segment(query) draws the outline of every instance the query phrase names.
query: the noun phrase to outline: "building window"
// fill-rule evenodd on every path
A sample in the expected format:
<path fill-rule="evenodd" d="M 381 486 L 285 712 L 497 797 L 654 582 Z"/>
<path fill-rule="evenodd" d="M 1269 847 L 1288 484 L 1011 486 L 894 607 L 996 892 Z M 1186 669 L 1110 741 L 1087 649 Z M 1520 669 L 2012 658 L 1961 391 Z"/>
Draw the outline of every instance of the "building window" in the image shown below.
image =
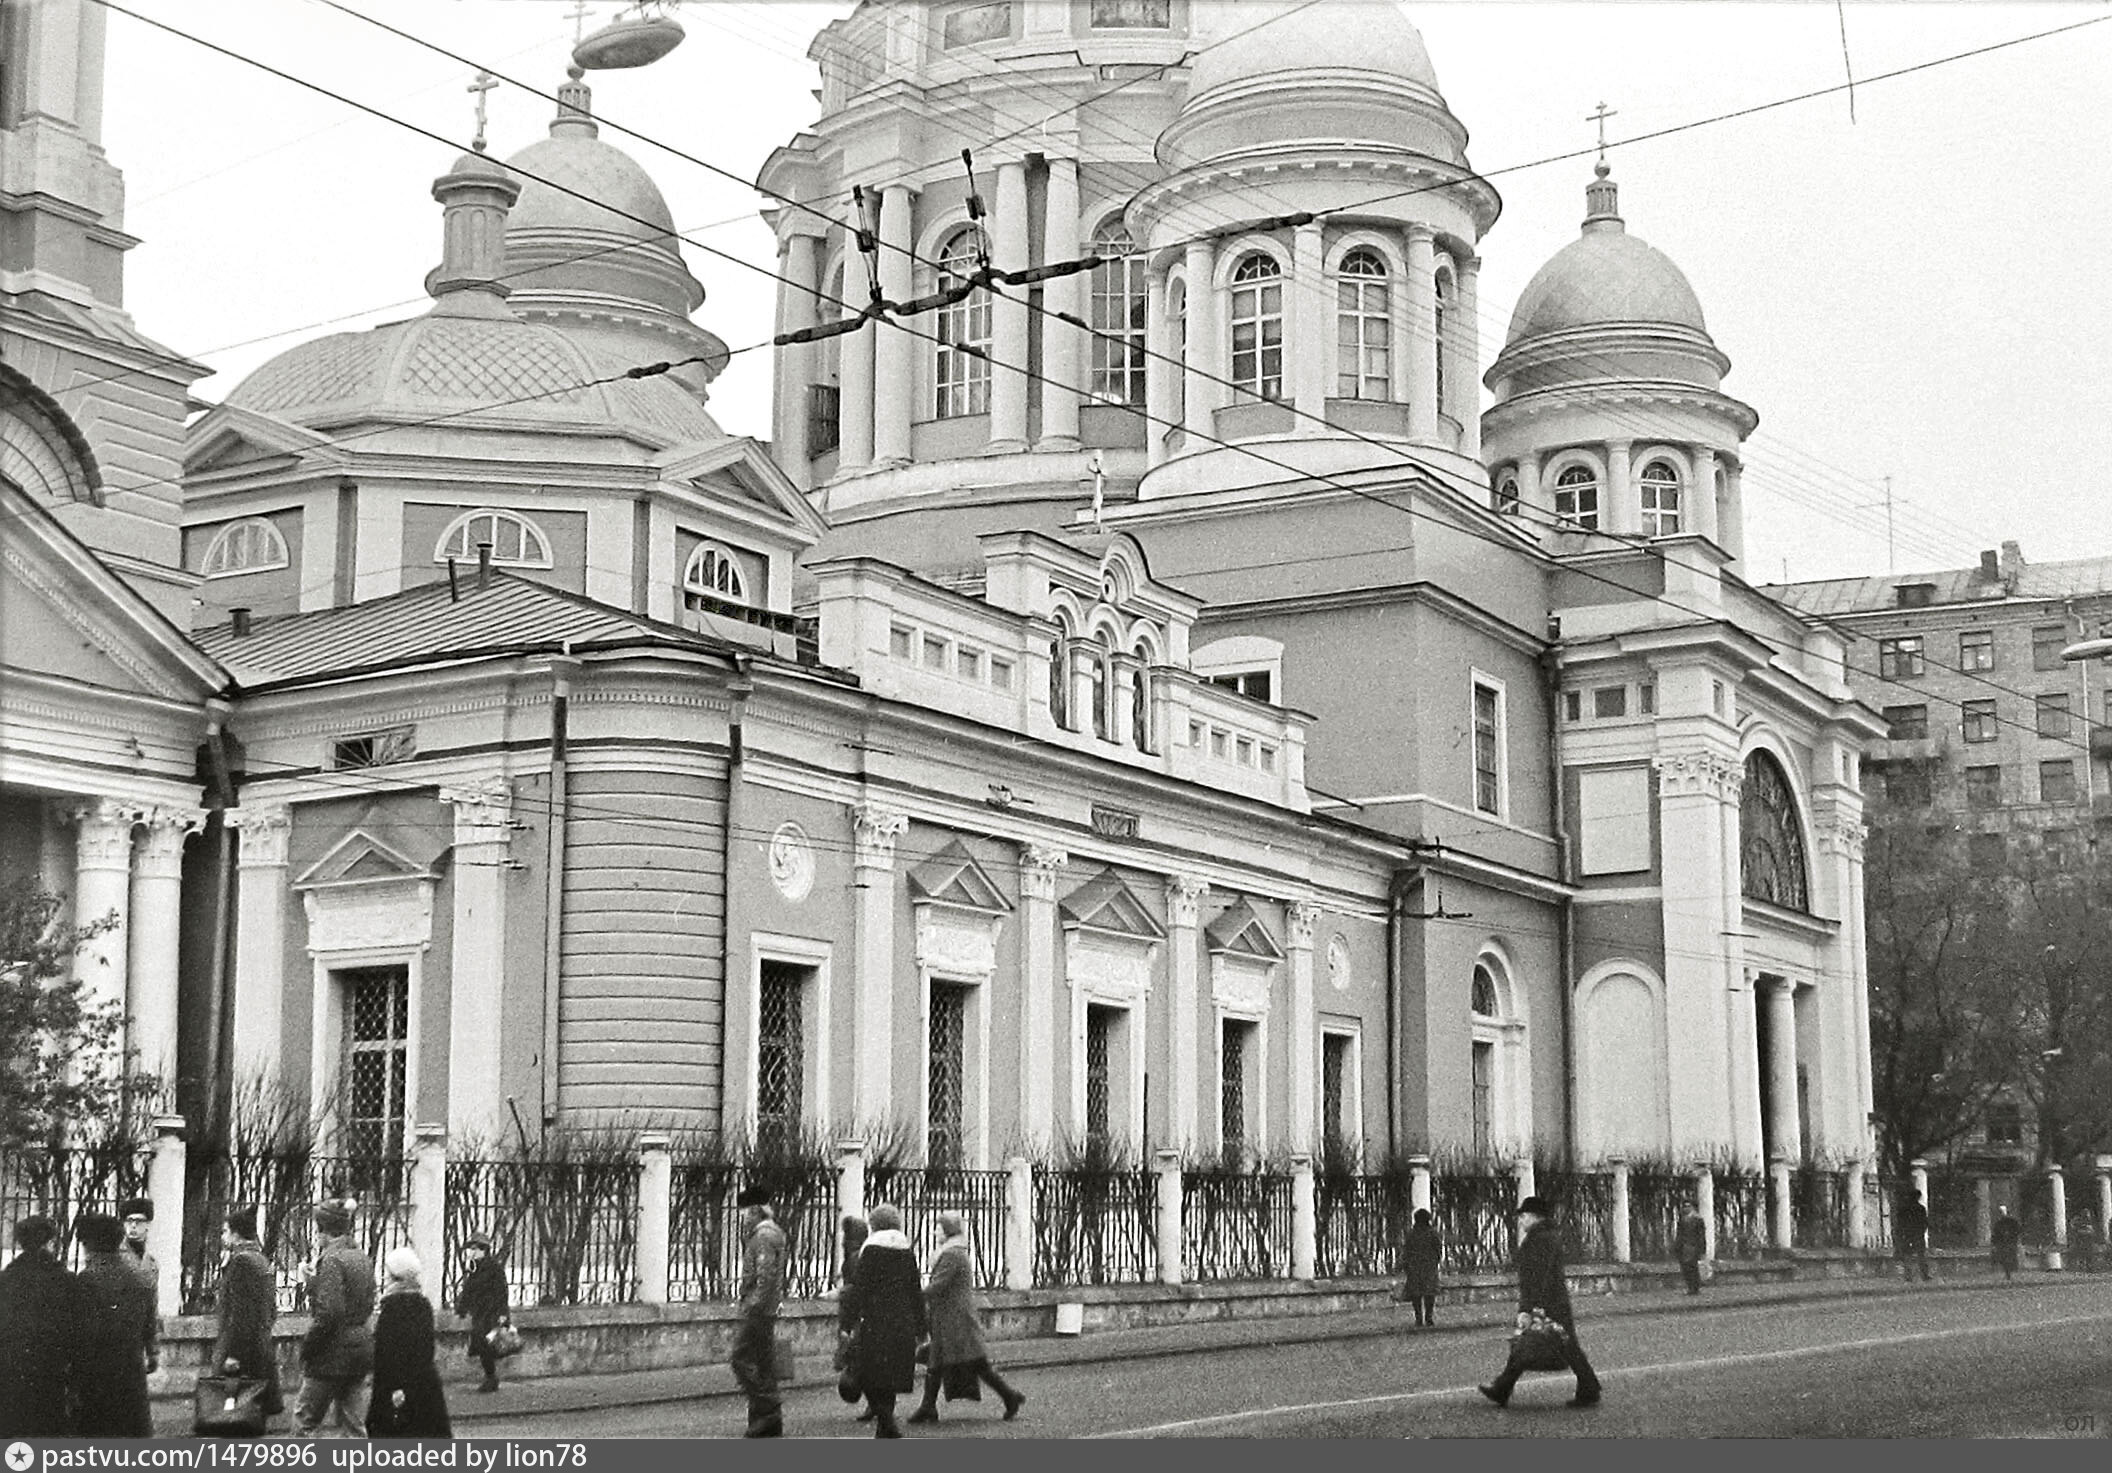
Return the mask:
<path fill-rule="evenodd" d="M 2062 668 L 2061 652 L 2070 641 L 2071 637 L 2066 625 L 2036 626 L 2032 632 L 2033 668 L 2038 671 L 2057 670 Z"/>
<path fill-rule="evenodd" d="M 1890 706 L 1883 708 L 1883 715 L 1888 725 L 1888 735 L 1890 740 L 1922 740 L 1928 737 L 1928 708 L 1926 704 Z"/>
<path fill-rule="evenodd" d="M 1640 482 L 1642 532 L 1647 537 L 1671 536 L 1681 532 L 1681 492 L 1677 470 L 1666 460 L 1653 460 L 1643 470 Z"/>
<path fill-rule="evenodd" d="M 290 565 L 290 555 L 284 538 L 270 522 L 261 518 L 246 518 L 224 526 L 208 545 L 199 570 L 208 579 L 284 568 Z"/>
<path fill-rule="evenodd" d="M 1887 801 L 1901 806 L 1926 806 L 1932 801 L 1933 787 L 1928 764 L 1920 760 L 1885 764 L 1882 769 L 1884 791 Z"/>
<path fill-rule="evenodd" d="M 1477 1041 L 1471 1044 L 1471 1147 L 1473 1156 L 1480 1161 L 1489 1161 L 1493 1155 L 1494 1043 Z"/>
<path fill-rule="evenodd" d="M 820 456 L 840 449 L 841 407 L 841 391 L 839 385 L 828 383 L 809 384 L 807 443 L 807 455 Z"/>
<path fill-rule="evenodd" d="M 934 331 L 937 339 L 935 367 L 936 415 L 940 419 L 987 414 L 989 406 L 991 307 L 988 293 L 978 289 L 962 300 L 938 310 Z M 979 238 L 975 228 L 959 230 L 949 238 L 939 252 L 937 289 L 943 293 L 966 284 L 980 267 Z"/>
<path fill-rule="evenodd" d="M 1322 1129 L 1323 1162 L 1330 1166 L 1349 1165 L 1357 1147 L 1359 1131 L 1354 1112 L 1354 1053 L 1356 1040 L 1352 1035 L 1328 1032 L 1323 1034 L 1321 1119 Z"/>
<path fill-rule="evenodd" d="M 361 769 L 406 762 L 417 756 L 416 726 L 406 725 L 334 738 L 330 743 L 327 766 L 332 770 Z"/>
<path fill-rule="evenodd" d="M 2059 759 L 2039 762 L 2040 802 L 2045 803 L 2071 804 L 2076 801 L 2077 789 L 2073 760 Z"/>
<path fill-rule="evenodd" d="M 1132 676 L 1132 741 L 1139 751 L 1151 752 L 1151 650 L 1140 646 L 1135 653 L 1137 662 Z"/>
<path fill-rule="evenodd" d="M 940 41 L 945 49 L 1006 39 L 1011 35 L 1012 7 L 1008 0 L 965 7 L 945 15 Z"/>
<path fill-rule="evenodd" d="M 1968 806 L 1977 809 L 1995 808 L 2001 804 L 2001 768 L 1998 764 L 1966 767 L 1964 774 Z"/>
<path fill-rule="evenodd" d="M 1263 702 L 1273 702 L 1272 673 L 1269 669 L 1218 673 L 1207 678 L 1210 684 L 1232 690 L 1244 696 Z"/>
<path fill-rule="evenodd" d="M 2006 867 L 2006 839 L 2002 833 L 1973 833 L 1968 835 L 1967 850 L 1969 866 L 1975 872 L 1987 874 L 2001 873 Z"/>
<path fill-rule="evenodd" d="M 2062 738 L 2069 736 L 2071 721 L 2070 695 L 2064 693 L 2039 695 L 2036 699 L 2036 729 L 2039 737 Z"/>
<path fill-rule="evenodd" d="M 1959 668 L 1965 672 L 1983 672 L 1995 669 L 1994 633 L 1989 630 L 1963 631 L 1959 636 Z"/>
<path fill-rule="evenodd" d="M 1451 397 L 1447 374 L 1450 344 L 1451 320 L 1455 289 L 1453 274 L 1441 266 L 1433 276 L 1433 338 L 1436 345 L 1433 386 L 1435 406 L 1440 414 L 1445 413 Z"/>
<path fill-rule="evenodd" d="M 1597 687 L 1593 692 L 1593 719 L 1623 719 L 1627 713 L 1627 691 L 1625 686 Z"/>
<path fill-rule="evenodd" d="M 1224 1019 L 1221 1026 L 1220 1081 L 1220 1141 L 1226 1156 L 1243 1155 L 1250 1140 L 1249 1119 L 1249 1071 L 1253 1063 L 1249 1056 L 1259 1026 L 1252 1021 Z"/>
<path fill-rule="evenodd" d="M 1581 691 L 1565 691 L 1563 695 L 1564 720 L 1572 724 L 1580 722 L 1582 718 L 1582 710 Z"/>
<path fill-rule="evenodd" d="M 1740 798 L 1740 841 L 1743 896 L 1792 910 L 1809 912 L 1810 902 L 1806 848 L 1795 794 L 1782 767 L 1770 753 L 1756 750 L 1746 760 Z"/>
<path fill-rule="evenodd" d="M 929 1043 L 927 1094 L 927 1165 L 958 1168 L 965 1162 L 965 1024 L 968 987 L 936 981 L 930 984 Z"/>
<path fill-rule="evenodd" d="M 1134 244 L 1119 218 L 1103 224 L 1093 237 L 1091 252 L 1107 262 L 1093 271 L 1091 279 L 1092 367 L 1091 390 L 1094 397 L 1109 403 L 1141 406 L 1145 403 L 1147 301 L 1142 258 L 1134 254 Z"/>
<path fill-rule="evenodd" d="M 1519 515 L 1522 510 L 1522 501 L 1517 478 L 1514 474 L 1506 473 L 1498 478 L 1494 494 L 1494 508 L 1500 515 Z"/>
<path fill-rule="evenodd" d="M 1991 1144 L 2017 1145 L 2023 1142 L 2023 1111 L 2015 1101 L 1998 1101 L 1989 1105 L 1986 1120 L 1986 1139 Z"/>
<path fill-rule="evenodd" d="M 1170 9 L 1172 0 L 1092 0 L 1090 24 L 1096 29 L 1168 29 L 1171 24 Z"/>
<path fill-rule="evenodd" d="M 344 971 L 335 974 L 345 991 L 344 1093 L 346 1154 L 357 1159 L 400 1155 L 405 1148 L 409 1015 L 409 980 L 406 966 L 383 966 Z"/>
<path fill-rule="evenodd" d="M 1252 397 L 1273 401 L 1283 398 L 1283 330 L 1281 270 L 1276 261 L 1266 253 L 1254 252 L 1241 259 L 1234 272 L 1231 302 L 1231 378 L 1236 389 Z"/>
<path fill-rule="evenodd" d="M 1921 676 L 1924 670 L 1924 642 L 1921 636 L 1901 636 L 1879 640 L 1879 671 L 1881 678 L 1896 680 Z"/>
<path fill-rule="evenodd" d="M 534 524 L 516 513 L 490 508 L 473 511 L 456 519 L 439 539 L 434 555 L 435 563 L 478 561 L 481 547 L 489 546 L 492 565 L 544 569 L 553 567 L 546 538 Z"/>
<path fill-rule="evenodd" d="M 1639 715 L 1651 716 L 1656 714 L 1657 691 L 1654 681 L 1643 681 L 1637 686 L 1638 710 Z"/>
<path fill-rule="evenodd" d="M 1472 704 L 1475 805 L 1478 811 L 1500 816 L 1503 810 L 1503 698 L 1500 689 L 1476 680 L 1472 688 Z"/>
<path fill-rule="evenodd" d="M 1984 743 L 1994 741 L 1998 734 L 1997 702 L 1991 699 L 1965 701 L 1961 703 L 1963 738 L 1967 743 Z"/>
<path fill-rule="evenodd" d="M 1372 250 L 1361 249 L 1351 252 L 1340 264 L 1338 287 L 1338 369 L 1337 398 L 1387 401 L 1391 396 L 1390 290 L 1384 261 Z"/>
<path fill-rule="evenodd" d="M 1934 584 L 1922 582 L 1897 585 L 1895 589 L 1896 606 L 1903 608 L 1924 608 L 1933 606 L 1936 590 Z"/>
<path fill-rule="evenodd" d="M 1104 633 L 1092 648 L 1093 670 L 1092 695 L 1092 729 L 1095 736 L 1104 741 L 1112 739 L 1112 723 L 1114 711 L 1113 672 L 1112 653 Z"/>
<path fill-rule="evenodd" d="M 798 1144 L 801 1121 L 804 1071 L 804 988 L 811 969 L 766 959 L 761 963 L 758 1008 L 758 1041 L 756 1107 L 756 1145 L 768 1155 L 789 1154 Z"/>
<path fill-rule="evenodd" d="M 1573 524 L 1579 530 L 1595 530 L 1599 524 L 1599 497 L 1596 473 L 1589 465 L 1577 464 L 1565 468 L 1555 478 L 1554 507 L 1557 518 Z"/>
<path fill-rule="evenodd" d="M 1057 632 L 1049 647 L 1049 686 L 1048 695 L 1052 721 L 1060 728 L 1069 729 L 1072 724 L 1070 716 L 1068 655 L 1069 631 L 1067 623 L 1059 615 Z"/>
<path fill-rule="evenodd" d="M 685 607 L 696 610 L 708 608 L 714 602 L 744 603 L 748 601 L 744 577 L 737 561 L 731 551 L 717 544 L 708 542 L 699 545 L 691 554 L 685 566 L 682 583 Z"/>
<path fill-rule="evenodd" d="M 1103 1160 L 1113 1145 L 1113 1081 L 1111 1072 L 1112 1044 L 1118 1010 L 1112 1007 L 1089 1004 L 1086 1010 L 1086 1038 L 1085 1136 L 1088 1153 Z"/>

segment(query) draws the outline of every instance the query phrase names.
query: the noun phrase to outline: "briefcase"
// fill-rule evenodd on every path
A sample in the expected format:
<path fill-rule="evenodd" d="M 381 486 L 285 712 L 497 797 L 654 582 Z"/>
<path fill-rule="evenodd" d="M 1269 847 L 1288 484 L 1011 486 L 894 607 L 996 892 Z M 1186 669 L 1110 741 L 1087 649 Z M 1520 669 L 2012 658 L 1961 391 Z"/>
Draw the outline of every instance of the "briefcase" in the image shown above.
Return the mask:
<path fill-rule="evenodd" d="M 231 1377 L 200 1377 L 196 1384 L 194 1394 L 194 1433 L 201 1436 L 257 1436 L 264 1433 L 268 1421 L 263 1402 L 269 1383 L 263 1380 Z"/>

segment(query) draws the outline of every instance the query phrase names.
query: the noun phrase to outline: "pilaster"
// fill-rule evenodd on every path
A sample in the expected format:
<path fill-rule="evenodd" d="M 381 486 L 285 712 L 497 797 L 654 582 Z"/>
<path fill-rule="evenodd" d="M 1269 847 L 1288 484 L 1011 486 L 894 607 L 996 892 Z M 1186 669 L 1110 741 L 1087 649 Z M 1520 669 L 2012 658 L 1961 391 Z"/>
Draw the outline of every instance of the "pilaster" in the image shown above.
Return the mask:
<path fill-rule="evenodd" d="M 1295 1153 L 1309 1153 L 1314 1149 L 1317 1063 L 1316 1015 L 1313 991 L 1313 947 L 1315 927 L 1321 912 L 1317 906 L 1296 900 L 1286 907 L 1287 931 L 1285 949 L 1290 986 L 1290 1002 L 1287 1033 L 1289 1054 L 1289 1109 L 1290 1149 Z"/>
<path fill-rule="evenodd" d="M 1601 525 L 1617 536 L 1638 536 L 1641 531 L 1640 507 L 1632 476 L 1632 441 L 1617 438 L 1606 443 L 1607 472 L 1601 511 Z"/>
<path fill-rule="evenodd" d="M 1152 265 L 1146 272 L 1146 416 L 1145 431 L 1148 467 L 1156 467 L 1167 459 L 1167 436 L 1173 424 L 1175 391 L 1182 368 L 1169 361 L 1174 356 L 1167 310 L 1167 273 L 1163 265 Z"/>
<path fill-rule="evenodd" d="M 1022 848 L 1020 873 L 1023 970 L 1022 1020 L 1018 1074 L 1020 1135 L 1028 1144 L 1045 1145 L 1054 1141 L 1054 1064 L 1057 1036 L 1056 1001 L 1057 932 L 1055 903 L 1058 874 L 1068 863 L 1068 854 L 1060 849 L 1028 844 Z"/>
<path fill-rule="evenodd" d="M 1458 385 L 1456 415 L 1461 426 L 1459 451 L 1465 456 L 1480 456 L 1480 405 L 1478 273 L 1482 263 L 1480 257 L 1467 257 L 1456 266 L 1456 307 L 1451 331 L 1454 365 L 1447 373 L 1448 382 Z"/>
<path fill-rule="evenodd" d="M 292 823 L 291 808 L 283 804 L 256 804 L 226 811 L 225 820 L 238 838 L 238 884 L 231 1067 L 236 1088 L 279 1079 L 281 1070 L 288 848 Z"/>
<path fill-rule="evenodd" d="M 1658 784 L 1661 855 L 1678 859 L 1663 865 L 1662 923 L 1665 943 L 1667 1038 L 1679 1041 L 1666 1058 L 1673 1147 L 1680 1152 L 1739 1140 L 1733 1124 L 1739 1057 L 1752 1046 L 1735 1025 L 1736 1001 L 1727 994 L 1743 984 L 1742 956 L 1735 954 L 1737 875 L 1737 805 L 1742 772 L 1729 752 L 1703 748 L 1660 755 L 1654 763 Z M 1757 1135 L 1748 1148 L 1757 1161 Z"/>
<path fill-rule="evenodd" d="M 129 1015 L 126 1041 L 135 1054 L 135 1067 L 168 1083 L 174 1082 L 177 1066 L 180 943 L 182 920 L 182 863 L 186 839 L 203 828 L 207 814 L 199 809 L 155 806 L 137 810 L 141 833 L 133 858 L 129 947 Z"/>
<path fill-rule="evenodd" d="M 853 1017 L 853 1092 L 862 1128 L 885 1123 L 898 1113 L 892 1095 L 893 1028 L 895 1011 L 893 980 L 895 902 L 895 839 L 909 827 L 908 815 L 869 802 L 852 807 L 856 1011 Z"/>
<path fill-rule="evenodd" d="M 1326 434 L 1326 400 L 1334 378 L 1336 345 L 1334 296 L 1324 275 L 1323 228 L 1317 221 L 1295 228 L 1292 280 L 1286 307 L 1290 322 L 1291 382 L 1294 407 L 1299 412 L 1294 431 L 1302 435 Z"/>
<path fill-rule="evenodd" d="M 504 993 L 507 932 L 505 911 L 512 830 L 512 786 L 504 777 L 491 777 L 439 790 L 439 801 L 454 807 L 452 874 L 453 905 L 448 1048 L 448 1131 L 460 1139 L 490 1138 L 503 1129 L 506 1119 L 500 1039 L 504 1036 Z"/>
<path fill-rule="evenodd" d="M 74 923 L 82 928 L 103 925 L 107 928 L 81 942 L 75 956 L 75 975 L 82 981 L 93 1004 L 109 1006 L 122 1015 L 129 1001 L 129 940 L 133 830 L 140 810 L 133 806 L 105 798 L 73 809 L 67 815 L 76 828 L 76 870 L 73 887 Z"/>
<path fill-rule="evenodd" d="M 1183 449 L 1196 450 L 1207 448 L 1207 437 L 1214 435 L 1214 411 L 1219 401 L 1221 369 L 1219 365 L 1219 306 L 1215 283 L 1215 243 L 1208 239 L 1188 241 L 1185 253 L 1185 330 L 1183 427 L 1189 442 Z"/>
<path fill-rule="evenodd" d="M 1407 230 L 1407 274 L 1405 293 L 1408 309 L 1407 331 L 1398 338 L 1397 349 L 1406 357 L 1410 439 L 1419 442 L 1433 442 L 1437 434 L 1437 352 L 1434 239 L 1429 227 L 1412 223 Z"/>
<path fill-rule="evenodd" d="M 1689 507 L 1683 507 L 1683 524 L 1712 541 L 1719 541 L 1719 510 L 1715 494 L 1716 460 L 1713 448 L 1697 445 L 1693 451 L 1693 477 L 1688 491 Z"/>
<path fill-rule="evenodd" d="M 1170 987 L 1166 1078 L 1170 1109 L 1168 1113 L 1171 1146 L 1184 1153 L 1198 1143 L 1199 1098 L 1200 960 L 1197 939 L 1201 898 L 1209 892 L 1207 882 L 1190 875 L 1171 875 L 1166 882 Z"/>
<path fill-rule="evenodd" d="M 860 471 L 871 465 L 874 455 L 876 337 L 881 329 L 871 322 L 839 339 L 839 429 L 838 476 Z M 846 228 L 843 239 L 844 280 L 843 287 L 844 306 L 840 309 L 847 317 L 863 310 L 869 294 L 866 260 L 858 250 L 855 232 Z"/>

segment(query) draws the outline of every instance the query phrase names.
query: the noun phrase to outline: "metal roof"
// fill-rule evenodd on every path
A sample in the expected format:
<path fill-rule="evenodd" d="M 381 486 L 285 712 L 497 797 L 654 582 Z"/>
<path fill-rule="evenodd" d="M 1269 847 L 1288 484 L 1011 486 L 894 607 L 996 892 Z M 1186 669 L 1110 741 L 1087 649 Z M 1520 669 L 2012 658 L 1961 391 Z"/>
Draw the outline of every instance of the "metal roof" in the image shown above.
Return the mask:
<path fill-rule="evenodd" d="M 1897 597 L 1900 586 L 1926 584 L 1934 586 L 1929 607 L 1993 603 L 2005 599 L 2028 600 L 2059 599 L 2112 594 L 2112 556 L 2013 567 L 2011 581 L 1987 580 L 1979 567 L 1767 585 L 1762 590 L 1800 612 L 1822 617 L 1904 610 Z"/>

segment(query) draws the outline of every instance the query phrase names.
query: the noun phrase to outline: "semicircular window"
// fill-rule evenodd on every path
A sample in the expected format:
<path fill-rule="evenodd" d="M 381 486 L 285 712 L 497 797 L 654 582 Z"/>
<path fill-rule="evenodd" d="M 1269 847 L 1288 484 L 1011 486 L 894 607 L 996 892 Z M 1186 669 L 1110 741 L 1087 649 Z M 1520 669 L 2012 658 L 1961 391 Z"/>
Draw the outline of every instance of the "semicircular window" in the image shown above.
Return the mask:
<path fill-rule="evenodd" d="M 1740 817 L 1743 896 L 1797 911 L 1810 911 L 1809 887 L 1805 845 L 1794 793 L 1777 760 L 1766 752 L 1754 752 L 1745 764 Z"/>
<path fill-rule="evenodd" d="M 687 606 L 694 609 L 708 606 L 709 601 L 748 602 L 746 584 L 739 564 L 732 552 L 714 543 L 706 542 L 699 545 L 690 555 L 683 574 L 682 587 Z"/>
<path fill-rule="evenodd" d="M 208 579 L 289 567 L 290 555 L 284 538 L 271 522 L 261 517 L 250 517 L 230 523 L 216 535 L 203 556 L 199 571 Z"/>
<path fill-rule="evenodd" d="M 438 539 L 434 556 L 435 563 L 455 562 L 472 563 L 478 560 L 480 547 L 490 546 L 492 565 L 541 569 L 553 567 L 547 540 L 536 525 L 523 516 L 502 509 L 482 508 L 459 516 Z"/>

